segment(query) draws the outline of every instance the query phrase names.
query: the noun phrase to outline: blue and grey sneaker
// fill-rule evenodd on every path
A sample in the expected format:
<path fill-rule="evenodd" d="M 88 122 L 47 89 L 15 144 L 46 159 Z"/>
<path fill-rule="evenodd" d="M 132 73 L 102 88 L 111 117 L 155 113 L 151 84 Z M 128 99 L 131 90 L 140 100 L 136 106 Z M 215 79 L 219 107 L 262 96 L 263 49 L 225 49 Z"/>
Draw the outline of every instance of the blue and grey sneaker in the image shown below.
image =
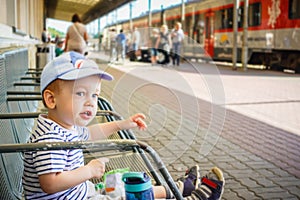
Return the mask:
<path fill-rule="evenodd" d="M 183 197 L 190 196 L 193 190 L 194 191 L 200 184 L 200 169 L 198 165 L 195 165 L 187 170 L 184 176 L 179 178 L 176 183 L 179 190 L 182 193 Z"/>
<path fill-rule="evenodd" d="M 193 191 L 191 195 L 188 199 L 211 200 L 220 200 L 222 196 L 224 190 L 225 180 L 222 172 L 219 168 L 215 167 L 214 167 L 209 171 L 210 172 L 203 177 L 202 177 L 200 186 Z"/>

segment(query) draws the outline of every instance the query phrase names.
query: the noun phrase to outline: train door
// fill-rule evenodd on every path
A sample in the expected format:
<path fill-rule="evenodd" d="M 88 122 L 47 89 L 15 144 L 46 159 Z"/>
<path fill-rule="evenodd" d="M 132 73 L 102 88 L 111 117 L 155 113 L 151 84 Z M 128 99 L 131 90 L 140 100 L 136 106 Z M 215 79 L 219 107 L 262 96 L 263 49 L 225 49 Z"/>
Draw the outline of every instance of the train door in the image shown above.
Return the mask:
<path fill-rule="evenodd" d="M 205 41 L 204 48 L 207 54 L 211 57 L 215 56 L 214 55 L 214 13 L 212 12 L 207 12 L 205 16 Z"/>

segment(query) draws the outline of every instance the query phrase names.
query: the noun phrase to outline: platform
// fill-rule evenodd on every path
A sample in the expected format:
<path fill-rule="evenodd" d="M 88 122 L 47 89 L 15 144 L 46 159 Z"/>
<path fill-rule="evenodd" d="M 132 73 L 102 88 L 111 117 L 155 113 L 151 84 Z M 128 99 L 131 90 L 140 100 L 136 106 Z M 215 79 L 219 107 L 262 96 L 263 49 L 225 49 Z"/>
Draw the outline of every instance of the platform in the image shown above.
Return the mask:
<path fill-rule="evenodd" d="M 148 63 L 126 61 L 122 63 L 108 64 L 109 58 L 105 53 L 91 52 L 89 57 L 98 61 L 101 68 L 114 75 L 115 79 L 111 82 L 103 81 L 102 88 L 102 95 L 109 99 L 119 113 L 126 117 L 136 112 L 142 112 L 147 115 L 148 130 L 145 132 L 135 131 L 138 138 L 147 142 L 158 151 L 174 178 L 181 176 L 184 170 L 195 163 L 199 163 L 203 175 L 210 167 L 217 166 L 224 171 L 226 183 L 223 199 L 231 200 L 240 199 L 300 199 L 300 193 L 300 122 L 300 76 L 281 72 L 250 69 L 245 72 L 241 69 L 233 71 L 230 67 L 216 66 L 212 63 L 183 63 L 178 67 L 171 66 L 165 67 Z"/>

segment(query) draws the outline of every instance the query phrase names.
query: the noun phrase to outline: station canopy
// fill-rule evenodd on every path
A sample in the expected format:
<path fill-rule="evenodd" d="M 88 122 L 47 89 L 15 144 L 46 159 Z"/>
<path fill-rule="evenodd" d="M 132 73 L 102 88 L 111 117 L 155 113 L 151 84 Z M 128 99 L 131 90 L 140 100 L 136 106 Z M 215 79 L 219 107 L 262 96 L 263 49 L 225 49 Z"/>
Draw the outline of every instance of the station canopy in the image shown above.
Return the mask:
<path fill-rule="evenodd" d="M 50 18 L 67 21 L 71 21 L 72 16 L 76 13 L 80 16 L 83 23 L 86 24 L 98 18 L 103 16 L 129 2 L 133 0 L 45 0 L 45 11 L 46 18 Z"/>

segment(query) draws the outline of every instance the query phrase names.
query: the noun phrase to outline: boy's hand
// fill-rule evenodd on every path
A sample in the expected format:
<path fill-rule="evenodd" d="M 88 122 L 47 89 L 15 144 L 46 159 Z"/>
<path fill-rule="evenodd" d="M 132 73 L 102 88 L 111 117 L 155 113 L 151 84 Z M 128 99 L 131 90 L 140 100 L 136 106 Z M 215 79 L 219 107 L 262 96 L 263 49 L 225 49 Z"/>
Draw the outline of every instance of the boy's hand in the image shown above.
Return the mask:
<path fill-rule="evenodd" d="M 90 170 L 93 178 L 101 178 L 105 172 L 105 163 L 109 161 L 109 159 L 107 158 L 100 158 L 98 159 L 94 159 L 90 161 L 87 165 L 87 168 L 88 166 Z"/>
<path fill-rule="evenodd" d="M 130 117 L 131 120 L 136 123 L 136 124 L 140 130 L 144 130 L 148 127 L 147 126 L 144 120 L 146 118 L 144 114 L 140 113 L 136 114 Z"/>
<path fill-rule="evenodd" d="M 137 114 L 136 114 L 132 116 L 129 118 L 133 127 L 137 127 L 136 126 L 141 130 L 145 130 L 147 127 L 147 126 L 144 120 L 146 118 L 144 114 L 140 113 L 139 113 Z"/>

